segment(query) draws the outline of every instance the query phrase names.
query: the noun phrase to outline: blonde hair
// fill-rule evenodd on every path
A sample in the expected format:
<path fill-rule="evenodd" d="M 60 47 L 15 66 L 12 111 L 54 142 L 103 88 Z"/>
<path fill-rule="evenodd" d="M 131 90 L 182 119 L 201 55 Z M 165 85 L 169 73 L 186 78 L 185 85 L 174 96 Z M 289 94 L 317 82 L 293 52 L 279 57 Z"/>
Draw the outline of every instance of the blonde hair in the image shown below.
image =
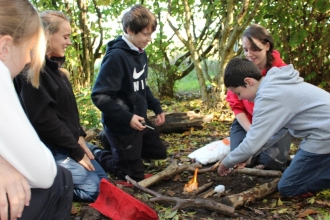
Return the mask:
<path fill-rule="evenodd" d="M 64 13 L 60 11 L 50 10 L 46 10 L 40 14 L 45 32 L 51 35 L 56 33 L 59 31 L 60 27 L 60 26 L 63 22 L 64 21 L 70 22 L 70 20 Z M 49 42 L 47 42 L 47 50 L 48 52 L 50 48 Z"/>
<path fill-rule="evenodd" d="M 33 6 L 28 0 L 0 0 L 0 35 L 8 35 L 12 37 L 14 45 L 20 45 L 28 41 L 34 41 L 35 43 L 33 50 L 31 52 L 31 61 L 27 69 L 27 77 L 34 87 L 39 88 L 39 75 L 44 63 L 46 47 L 45 46 L 45 35 L 42 26 L 41 20 L 37 11 Z"/>

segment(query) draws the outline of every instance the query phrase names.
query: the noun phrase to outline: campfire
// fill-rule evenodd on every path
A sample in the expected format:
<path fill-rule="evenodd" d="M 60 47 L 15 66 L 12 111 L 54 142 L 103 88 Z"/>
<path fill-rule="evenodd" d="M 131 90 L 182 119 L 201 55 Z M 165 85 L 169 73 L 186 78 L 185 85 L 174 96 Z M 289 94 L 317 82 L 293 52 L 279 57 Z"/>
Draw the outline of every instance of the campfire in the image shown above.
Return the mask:
<path fill-rule="evenodd" d="M 184 188 L 184 192 L 188 193 L 198 189 L 198 185 L 197 178 L 198 168 L 196 168 L 194 174 L 193 178 L 186 184 L 185 184 Z"/>

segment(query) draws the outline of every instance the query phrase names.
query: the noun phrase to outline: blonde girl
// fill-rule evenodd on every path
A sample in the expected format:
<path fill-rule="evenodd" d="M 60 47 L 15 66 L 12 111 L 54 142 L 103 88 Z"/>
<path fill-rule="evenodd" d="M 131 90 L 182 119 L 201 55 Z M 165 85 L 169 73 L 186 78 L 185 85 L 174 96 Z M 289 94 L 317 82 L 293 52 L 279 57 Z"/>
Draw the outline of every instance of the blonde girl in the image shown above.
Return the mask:
<path fill-rule="evenodd" d="M 38 13 L 28 0 L 0 0 L 0 98 L 1 102 L 0 113 L 0 179 L 0 219 L 68 219 L 70 215 L 72 196 L 72 180 L 68 171 L 56 165 L 51 153 L 40 140 L 37 134 L 29 122 L 19 102 L 12 83 L 12 79 L 26 67 L 24 73 L 26 78 L 31 81 L 34 87 L 39 87 L 39 72 L 43 65 L 45 50 L 45 38 L 41 22 Z"/>
<path fill-rule="evenodd" d="M 99 193 L 99 185 L 102 178 L 108 179 L 107 175 L 100 165 L 94 159 L 93 155 L 88 148 L 84 138 L 86 135 L 79 122 L 79 114 L 74 94 L 69 80 L 61 67 L 65 60 L 65 51 L 71 44 L 70 38 L 71 34 L 70 20 L 64 13 L 59 11 L 47 10 L 40 14 L 43 24 L 47 41 L 45 65 L 40 75 L 40 84 L 38 89 L 36 88 L 22 76 L 16 77 L 14 81 L 17 92 L 32 124 L 36 130 L 44 144 L 51 150 L 57 164 L 71 171 L 74 185 L 73 193 L 74 195 L 73 199 L 77 201 L 91 202 L 95 200 Z"/>

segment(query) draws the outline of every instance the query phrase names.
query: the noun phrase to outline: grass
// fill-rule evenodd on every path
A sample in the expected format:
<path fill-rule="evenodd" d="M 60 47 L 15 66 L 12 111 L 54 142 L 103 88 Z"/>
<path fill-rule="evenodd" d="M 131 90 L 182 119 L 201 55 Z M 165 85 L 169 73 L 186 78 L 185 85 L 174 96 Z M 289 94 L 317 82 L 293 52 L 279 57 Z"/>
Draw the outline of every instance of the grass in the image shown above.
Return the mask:
<path fill-rule="evenodd" d="M 196 74 L 193 72 L 191 73 L 182 79 L 177 81 L 176 81 L 175 85 L 176 91 L 195 91 L 199 90 L 199 85 Z"/>
<path fill-rule="evenodd" d="M 195 71 L 192 71 L 192 72 L 180 80 L 176 81 L 175 85 L 176 91 L 180 92 L 189 91 L 199 91 L 200 87 L 199 88 L 199 84 Z M 206 81 L 206 86 L 212 85 L 211 84 L 211 83 L 205 79 Z M 213 77 L 212 75 L 211 77 Z"/>

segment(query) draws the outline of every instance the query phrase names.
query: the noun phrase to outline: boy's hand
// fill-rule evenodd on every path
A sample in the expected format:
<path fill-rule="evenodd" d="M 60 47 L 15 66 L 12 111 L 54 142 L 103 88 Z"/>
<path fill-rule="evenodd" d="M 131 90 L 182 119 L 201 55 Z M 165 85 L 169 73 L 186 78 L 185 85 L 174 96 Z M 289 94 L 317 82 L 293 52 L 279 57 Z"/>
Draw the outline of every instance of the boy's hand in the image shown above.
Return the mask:
<path fill-rule="evenodd" d="M 141 122 L 144 122 L 145 120 L 144 118 L 134 114 L 130 122 L 130 125 L 133 129 L 141 131 L 145 129 L 146 127 L 144 125 L 143 126 Z"/>
<path fill-rule="evenodd" d="M 156 116 L 155 123 L 155 125 L 158 126 L 162 125 L 165 121 L 165 115 L 163 112 L 159 114 Z"/>
<path fill-rule="evenodd" d="M 79 165 L 80 164 L 89 171 L 95 171 L 95 169 L 90 160 L 86 154 L 84 154 L 84 158 L 83 156 L 82 160 L 79 161 Z"/>
<path fill-rule="evenodd" d="M 223 163 L 221 163 L 218 169 L 218 174 L 219 172 L 220 176 L 225 176 L 231 172 L 231 169 L 224 166 Z"/>
<path fill-rule="evenodd" d="M 10 219 L 16 219 L 20 217 L 23 211 L 24 206 L 28 206 L 31 198 L 31 194 L 30 187 L 25 177 L 20 173 L 10 164 L 4 159 L 0 155 L 0 174 L 1 178 L 0 185 L 0 219 L 7 220 L 9 215 L 8 211 L 8 207 L 10 204 Z M 7 199 L 8 196 L 8 201 Z"/>

